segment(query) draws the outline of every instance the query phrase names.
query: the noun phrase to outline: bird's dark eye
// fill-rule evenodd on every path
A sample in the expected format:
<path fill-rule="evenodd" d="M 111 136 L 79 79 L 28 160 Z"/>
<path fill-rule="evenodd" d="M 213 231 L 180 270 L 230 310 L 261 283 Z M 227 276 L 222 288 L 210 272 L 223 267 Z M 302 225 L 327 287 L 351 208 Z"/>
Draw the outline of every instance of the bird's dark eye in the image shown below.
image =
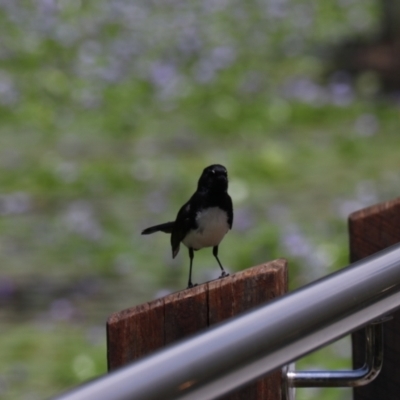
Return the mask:
<path fill-rule="evenodd" d="M 215 170 L 211 170 L 211 172 L 214 176 L 215 173 Z"/>

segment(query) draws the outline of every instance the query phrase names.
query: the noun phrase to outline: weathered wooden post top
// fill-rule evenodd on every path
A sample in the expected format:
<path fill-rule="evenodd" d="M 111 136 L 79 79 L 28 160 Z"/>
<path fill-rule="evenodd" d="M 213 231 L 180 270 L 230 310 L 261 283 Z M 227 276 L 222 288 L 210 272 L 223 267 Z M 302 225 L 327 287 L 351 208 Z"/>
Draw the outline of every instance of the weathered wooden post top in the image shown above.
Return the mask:
<path fill-rule="evenodd" d="M 349 218 L 350 254 L 350 261 L 354 262 L 371 255 L 400 241 L 400 197 L 393 200 L 375 205 L 353 213 Z M 392 314 L 392 319 L 384 323 L 384 334 L 383 367 L 378 377 L 368 385 L 354 389 L 354 400 L 398 400 L 400 396 L 400 310 Z M 353 347 L 353 364 L 356 369 L 361 366 L 364 358 L 364 335 L 359 331 L 354 333 L 352 337 Z"/>
<path fill-rule="evenodd" d="M 108 362 L 109 370 L 113 370 L 141 357 L 149 354 L 166 345 L 207 328 L 212 325 L 228 319 L 254 307 L 265 303 L 287 292 L 287 265 L 286 260 L 278 259 L 211 282 L 205 283 L 129 309 L 113 314 L 109 319 L 107 325 L 108 349 Z M 224 399 L 245 400 L 281 400 L 281 372 L 277 371 L 260 380 L 224 397 Z"/>

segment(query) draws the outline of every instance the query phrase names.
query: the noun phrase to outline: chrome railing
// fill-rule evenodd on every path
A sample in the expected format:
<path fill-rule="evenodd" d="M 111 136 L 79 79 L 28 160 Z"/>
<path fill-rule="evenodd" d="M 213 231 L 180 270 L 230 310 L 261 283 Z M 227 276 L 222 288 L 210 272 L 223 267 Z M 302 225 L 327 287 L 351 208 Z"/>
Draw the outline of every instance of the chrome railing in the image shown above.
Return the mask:
<path fill-rule="evenodd" d="M 75 389 L 55 399 L 59 400 L 100 400 L 179 399 L 204 400 L 216 398 L 291 362 L 355 330 L 400 307 L 400 245 L 397 244 L 277 299 L 261 307 L 212 328 L 200 334 L 157 352 L 152 355 Z"/>

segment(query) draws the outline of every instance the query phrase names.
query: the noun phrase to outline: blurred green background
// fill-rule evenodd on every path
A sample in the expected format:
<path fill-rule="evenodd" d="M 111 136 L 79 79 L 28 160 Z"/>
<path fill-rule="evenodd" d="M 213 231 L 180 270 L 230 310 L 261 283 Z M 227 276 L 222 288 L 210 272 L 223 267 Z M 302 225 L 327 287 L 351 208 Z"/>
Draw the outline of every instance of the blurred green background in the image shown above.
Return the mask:
<path fill-rule="evenodd" d="M 332 48 L 348 37 L 373 36 L 379 28 L 379 9 L 377 1 L 327 0 L 316 2 L 296 0 L 208 0 L 187 2 L 176 0 L 151 1 L 147 0 L 46 0 L 26 1 L 0 0 L 0 399 L 40 400 L 106 372 L 105 321 L 111 313 L 186 287 L 188 266 L 186 250 L 172 261 L 168 235 L 159 234 L 144 237 L 139 234 L 144 227 L 173 219 L 180 205 L 193 193 L 201 170 L 212 162 L 227 166 L 235 212 L 234 226 L 220 247 L 220 259 L 231 273 L 282 256 L 290 262 L 290 285 L 293 289 L 346 265 L 348 257 L 346 218 L 350 212 L 399 195 L 399 104 L 395 97 L 379 96 L 379 80 L 370 70 L 354 78 L 342 70 L 328 73 Z M 348 338 L 299 362 L 297 368 L 349 368 L 350 344 Z M 219 271 L 210 249 L 195 254 L 194 282 L 201 282 L 218 277 Z M 297 399 L 350 399 L 350 390 L 303 390 L 297 390 Z"/>

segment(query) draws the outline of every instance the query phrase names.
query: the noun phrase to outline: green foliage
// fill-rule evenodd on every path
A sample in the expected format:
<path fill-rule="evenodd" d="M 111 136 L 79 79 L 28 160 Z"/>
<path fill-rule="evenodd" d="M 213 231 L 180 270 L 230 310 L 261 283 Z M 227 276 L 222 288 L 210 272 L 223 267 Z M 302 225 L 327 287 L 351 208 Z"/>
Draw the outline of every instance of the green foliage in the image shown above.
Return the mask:
<path fill-rule="evenodd" d="M 398 105 L 376 97 L 377 81 L 371 74 L 353 82 L 350 76 L 335 75 L 320 83 L 326 65 L 318 53 L 346 36 L 372 32 L 377 25 L 373 1 L 345 3 L 332 0 L 316 3 L 293 0 L 286 2 L 252 2 L 220 1 L 190 2 L 104 1 L 88 2 L 70 1 L 3 2 L 0 8 L 0 171 L 0 322 L 0 397 L 5 400 L 44 398 L 105 372 L 105 320 L 110 313 L 152 299 L 160 294 L 186 287 L 188 260 L 184 246 L 176 259 L 171 259 L 168 237 L 161 234 L 142 238 L 140 231 L 149 225 L 173 219 L 180 205 L 192 194 L 202 169 L 212 163 L 222 163 L 228 168 L 235 213 L 234 227 L 220 247 L 220 259 L 232 273 L 281 256 L 290 260 L 290 285 L 293 289 L 346 265 L 348 259 L 346 217 L 352 211 L 398 195 Z M 219 271 L 209 250 L 195 253 L 194 276 L 196 283 L 215 278 Z M 336 368 L 346 356 L 335 357 L 336 348 L 301 361 L 301 368 L 316 364 Z M 300 392 L 299 398 L 349 399 L 348 392 Z"/>
<path fill-rule="evenodd" d="M 10 326 L 2 328 L 2 363 L 0 369 L 0 373 L 5 382 L 6 398 L 40 398 L 42 393 L 49 395 L 56 395 L 61 391 L 94 377 L 104 372 L 106 367 L 104 354 L 106 350 L 103 341 L 98 339 L 98 332 L 93 328 L 85 328 L 63 324 L 58 326 L 46 325 L 22 324 L 18 326 Z M 47 382 L 53 382 L 50 389 Z"/>

